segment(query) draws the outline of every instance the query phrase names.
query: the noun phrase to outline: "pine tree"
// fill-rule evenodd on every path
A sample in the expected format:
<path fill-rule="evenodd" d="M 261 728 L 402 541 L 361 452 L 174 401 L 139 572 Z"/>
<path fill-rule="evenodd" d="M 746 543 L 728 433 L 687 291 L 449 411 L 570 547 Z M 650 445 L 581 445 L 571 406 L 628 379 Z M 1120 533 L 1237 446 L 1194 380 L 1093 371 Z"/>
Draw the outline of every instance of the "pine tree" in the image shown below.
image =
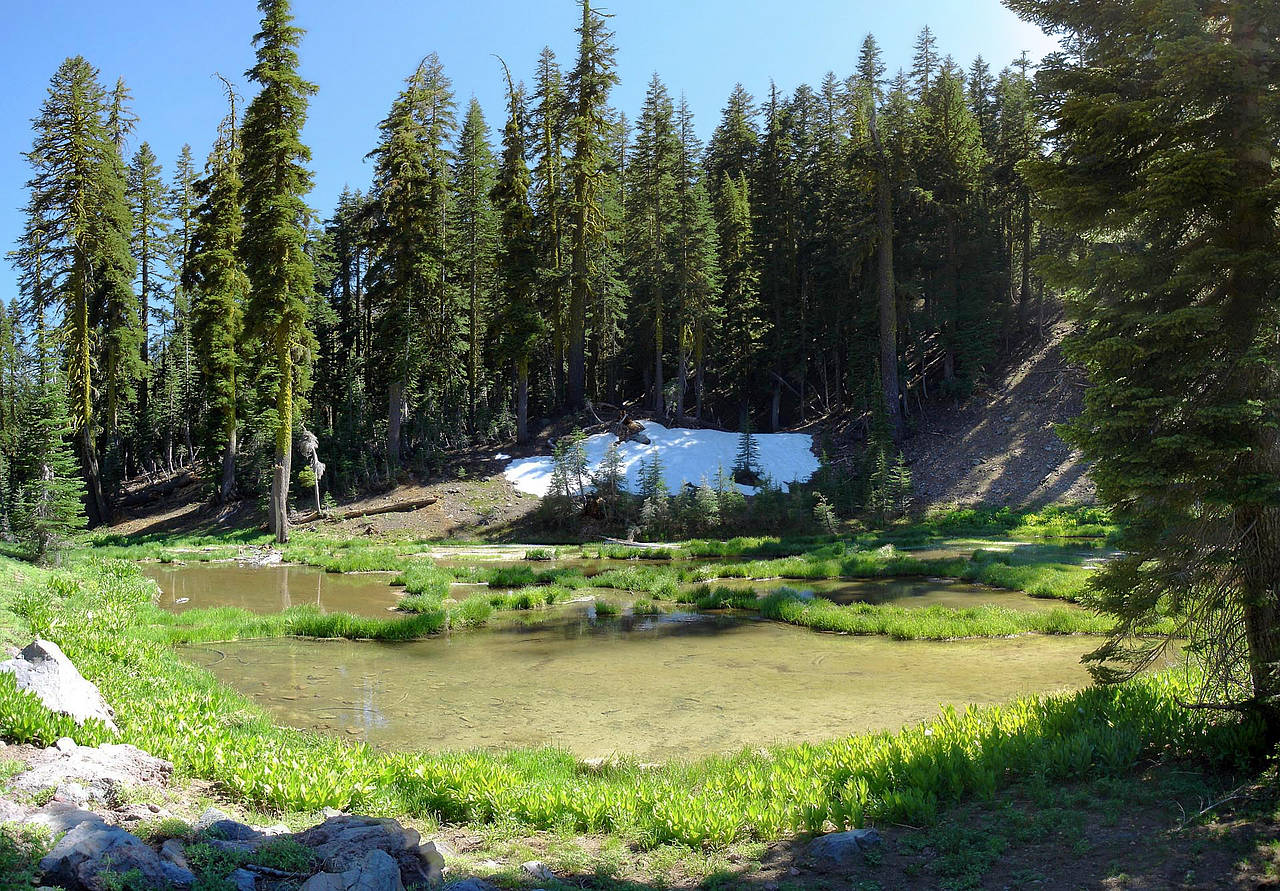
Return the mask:
<path fill-rule="evenodd" d="M 43 382 L 35 381 L 20 411 L 18 436 L 23 446 L 17 454 L 13 469 L 16 486 L 13 522 L 13 530 L 18 540 L 33 558 L 42 561 L 65 546 L 76 531 L 84 527 L 87 521 L 84 509 L 85 489 L 69 439 L 72 429 L 66 406 L 65 385 L 55 372 Z"/>
<path fill-rule="evenodd" d="M 80 56 L 65 60 L 51 79 L 49 93 L 36 120 L 33 148 L 26 156 L 32 168 L 23 243 L 17 254 L 29 316 L 41 331 L 46 320 L 60 319 L 72 425 L 87 492 L 89 521 L 95 525 L 110 518 L 96 436 L 101 429 L 113 437 L 118 431 L 121 396 L 138 377 L 141 328 L 132 287 L 134 273 L 129 248 L 130 223 L 122 165 L 115 137 L 123 138 L 122 114 L 116 114 L 114 129 L 108 124 L 112 106 L 94 68 Z M 106 393 L 106 411 L 99 411 L 94 392 Z"/>
<path fill-rule="evenodd" d="M 128 173 L 128 198 L 133 221 L 131 250 L 138 274 L 137 289 L 141 333 L 140 344 L 140 358 L 143 374 L 137 395 L 139 432 L 142 442 L 155 440 L 150 426 L 148 395 L 150 383 L 150 331 L 154 310 L 159 310 L 166 298 L 165 290 L 172 221 L 169 215 L 168 189 L 163 180 L 162 169 L 148 143 L 143 142 L 134 154 Z"/>
<path fill-rule="evenodd" d="M 723 277 L 722 301 L 725 311 L 718 351 L 721 383 L 738 404 L 743 420 L 747 416 L 753 377 L 758 366 L 757 362 L 761 343 L 768 329 L 760 315 L 758 278 L 753 255 L 751 209 L 746 178 L 740 175 L 736 180 L 726 175 L 720 184 L 719 199 L 721 266 Z"/>
<path fill-rule="evenodd" d="M 678 299 L 677 320 L 679 339 L 679 356 L 676 413 L 678 422 L 684 422 L 687 384 L 691 363 L 693 367 L 695 406 L 694 416 L 701 421 L 705 394 L 706 343 L 709 330 L 714 330 L 721 312 L 719 301 L 721 284 L 718 253 L 719 247 L 706 176 L 699 161 L 700 145 L 694 132 L 693 117 L 686 100 L 682 96 L 677 118 L 680 151 L 675 180 L 677 216 L 673 238 L 674 284 Z"/>
<path fill-rule="evenodd" d="M 193 187 L 201 202 L 194 215 L 182 281 L 193 300 L 190 309 L 190 336 L 199 360 L 201 386 L 209 418 L 206 451 L 211 468 L 219 466 L 218 502 L 226 505 L 235 489 L 240 417 L 243 319 L 250 282 L 238 252 L 243 234 L 239 170 L 242 156 L 236 108 L 236 94 L 228 87 L 229 110 L 208 163 L 205 178 Z"/>
<path fill-rule="evenodd" d="M 497 219 L 490 195 L 494 182 L 496 165 L 488 139 L 488 128 L 479 102 L 473 96 L 459 134 L 453 178 L 453 229 L 460 269 L 459 284 L 464 293 L 467 307 L 467 411 L 469 428 L 476 430 L 476 407 L 483 386 L 481 356 L 494 283 Z"/>
<path fill-rule="evenodd" d="M 530 202 L 533 206 L 538 242 L 538 271 L 540 311 L 550 330 L 550 353 L 548 359 L 552 404 L 559 404 L 564 392 L 567 351 L 566 287 L 569 279 L 566 247 L 567 217 L 566 146 L 571 113 L 563 79 L 554 54 L 549 48 L 544 48 L 538 61 L 530 120 L 531 146 L 535 161 L 532 177 Z"/>
<path fill-rule="evenodd" d="M 1280 113 L 1274 101 L 1280 67 L 1280 7 L 1262 0 L 1235 0 L 1212 8 L 1190 3 L 1116 6 L 1104 20 L 1091 15 L 1093 7 L 1059 0 L 1011 0 L 1010 6 L 1032 22 L 1075 35 L 1074 52 L 1048 56 L 1037 78 L 1057 151 L 1025 166 L 1052 222 L 1093 239 L 1060 256 L 1053 270 L 1060 284 L 1076 292 L 1072 308 L 1083 324 L 1070 351 L 1091 376 L 1083 413 L 1068 435 L 1093 463 L 1091 474 L 1122 530 L 1121 555 L 1093 576 L 1101 607 L 1119 617 L 1112 639 L 1091 656 L 1101 677 L 1110 680 L 1147 666 L 1159 646 L 1141 635 L 1171 604 L 1207 677 L 1204 703 L 1246 709 L 1262 716 L 1270 744 L 1280 739 L 1280 421 L 1280 368 L 1274 348 L 1280 332 L 1275 296 L 1280 290 L 1280 172 L 1276 164 Z"/>
<path fill-rule="evenodd" d="M 508 114 L 503 133 L 503 149 L 501 162 L 491 195 L 495 210 L 499 216 L 497 305 L 492 326 L 497 334 L 497 353 L 502 360 L 513 364 L 516 381 L 516 440 L 523 443 L 528 437 L 528 402 L 531 359 L 547 328 L 536 304 L 538 248 L 534 214 L 530 202 L 531 177 L 526 162 L 526 126 L 523 89 L 515 86 L 507 70 Z"/>
<path fill-rule="evenodd" d="M 568 79 L 568 92 L 573 116 L 569 128 L 572 145 L 572 154 L 566 171 L 570 181 L 570 211 L 572 216 L 569 231 L 571 247 L 570 294 L 567 327 L 568 366 L 566 399 L 569 409 L 580 409 L 586 404 L 586 315 L 596 271 L 594 262 L 605 235 L 605 222 L 602 210 L 601 182 L 609 154 L 608 147 L 612 126 L 607 110 L 608 93 L 617 80 L 613 35 L 605 26 L 606 15 L 591 7 L 591 0 L 579 0 L 582 10 L 577 61 Z"/>
<path fill-rule="evenodd" d="M 741 428 L 734 464 L 732 469 L 734 477 L 737 481 L 747 485 L 756 485 L 763 474 L 760 460 L 758 444 L 752 430 L 748 419 Z"/>
<path fill-rule="evenodd" d="M 652 350 L 651 375 L 645 375 L 651 386 L 652 410 L 663 414 L 665 393 L 664 358 L 669 295 L 673 286 L 674 230 L 677 220 L 676 176 L 680 160 L 680 146 L 674 123 L 674 108 L 666 88 L 655 73 L 649 83 L 627 167 L 627 214 L 629 274 L 633 302 L 651 326 L 648 339 Z"/>
<path fill-rule="evenodd" d="M 278 542 L 287 542 L 289 535 L 287 503 L 296 402 L 304 396 L 306 356 L 314 342 L 307 325 L 306 302 L 314 289 L 313 268 L 304 248 L 308 210 L 303 198 L 311 188 L 310 150 L 300 141 L 309 97 L 317 89 L 298 74 L 298 47 L 303 31 L 293 25 L 288 0 L 259 0 L 263 17 L 261 29 L 254 39 L 257 61 L 246 75 L 262 88 L 247 108 L 242 131 L 242 171 L 245 220 L 241 251 L 251 286 L 246 322 L 256 345 L 260 387 L 272 406 L 264 411 L 260 421 L 271 434 L 275 451 L 268 522 Z"/>

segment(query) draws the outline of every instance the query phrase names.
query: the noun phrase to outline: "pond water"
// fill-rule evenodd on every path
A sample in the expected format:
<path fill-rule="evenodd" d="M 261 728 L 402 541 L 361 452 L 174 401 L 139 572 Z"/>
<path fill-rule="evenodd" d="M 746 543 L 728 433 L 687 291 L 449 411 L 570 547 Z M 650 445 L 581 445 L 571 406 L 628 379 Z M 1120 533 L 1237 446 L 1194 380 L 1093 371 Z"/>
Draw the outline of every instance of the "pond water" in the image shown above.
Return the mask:
<path fill-rule="evenodd" d="M 937 643 L 828 635 L 768 622 L 723 615 L 668 614 L 664 616 L 597 619 L 589 605 L 575 604 L 541 616 L 413 643 L 278 640 L 191 647 L 188 656 L 252 698 L 286 724 L 362 739 L 385 749 L 435 750 L 560 745 L 585 758 L 625 752 L 645 760 L 667 760 L 778 742 L 814 741 L 872 729 L 890 729 L 934 715 L 941 704 L 1000 703 L 1024 693 L 1078 688 L 1089 682 L 1079 657 L 1097 644 L 1085 637 L 1040 637 Z"/>
<path fill-rule="evenodd" d="M 272 613 L 301 604 L 314 604 L 324 612 L 346 612 L 359 615 L 384 616 L 400 599 L 402 590 L 389 585 L 395 573 L 333 574 L 312 567 L 296 566 L 249 567 L 233 563 L 202 563 L 185 565 L 145 564 L 141 567 L 144 574 L 157 582 L 160 589 L 159 606 L 175 611 L 220 606 L 234 606 L 258 613 Z"/>

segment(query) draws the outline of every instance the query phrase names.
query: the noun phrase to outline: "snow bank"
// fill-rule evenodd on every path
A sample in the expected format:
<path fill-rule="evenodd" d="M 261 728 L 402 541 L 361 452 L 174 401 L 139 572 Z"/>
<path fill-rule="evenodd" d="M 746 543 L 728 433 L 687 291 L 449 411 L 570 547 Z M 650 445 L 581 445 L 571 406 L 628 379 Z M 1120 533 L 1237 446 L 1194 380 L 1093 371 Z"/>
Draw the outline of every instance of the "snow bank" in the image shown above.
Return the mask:
<path fill-rule="evenodd" d="M 720 467 L 727 472 L 733 467 L 739 440 L 739 433 L 703 429 L 667 428 L 654 422 L 642 422 L 650 446 L 632 441 L 619 444 L 618 449 L 630 492 L 638 491 L 641 463 L 647 463 L 656 451 L 660 456 L 668 489 L 675 495 L 686 481 L 697 485 L 704 479 L 713 482 Z M 761 471 L 787 491 L 791 481 L 806 482 L 820 467 L 813 450 L 813 437 L 806 434 L 755 434 Z M 513 460 L 503 473 L 520 491 L 544 497 L 549 489 L 554 463 L 549 455 Z M 611 433 L 602 433 L 585 438 L 583 445 L 592 473 L 598 468 L 608 447 L 617 437 Z M 743 494 L 754 494 L 755 487 L 738 485 Z"/>

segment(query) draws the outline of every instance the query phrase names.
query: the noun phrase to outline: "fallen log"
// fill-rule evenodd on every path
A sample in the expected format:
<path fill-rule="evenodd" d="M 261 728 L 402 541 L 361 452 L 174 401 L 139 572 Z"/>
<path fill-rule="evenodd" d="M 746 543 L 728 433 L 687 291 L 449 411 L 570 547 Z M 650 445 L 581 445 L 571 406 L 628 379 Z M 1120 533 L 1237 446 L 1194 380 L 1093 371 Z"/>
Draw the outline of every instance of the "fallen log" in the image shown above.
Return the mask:
<path fill-rule="evenodd" d="M 671 544 L 629 541 L 608 537 L 604 538 L 605 543 L 615 545 L 622 546 L 639 550 L 662 550 L 672 548 Z"/>
<path fill-rule="evenodd" d="M 313 511 L 296 517 L 290 521 L 296 525 L 306 524 L 322 519 L 345 520 L 396 512 L 406 512 L 411 511 L 434 504 L 438 501 L 437 496 L 432 495 L 410 500 L 372 507 L 322 513 Z"/>
<path fill-rule="evenodd" d="M 136 506 L 157 500 L 197 481 L 195 474 L 189 470 L 184 470 L 176 476 L 164 481 L 148 485 L 124 497 L 118 502 L 117 507 L 123 508 Z"/>

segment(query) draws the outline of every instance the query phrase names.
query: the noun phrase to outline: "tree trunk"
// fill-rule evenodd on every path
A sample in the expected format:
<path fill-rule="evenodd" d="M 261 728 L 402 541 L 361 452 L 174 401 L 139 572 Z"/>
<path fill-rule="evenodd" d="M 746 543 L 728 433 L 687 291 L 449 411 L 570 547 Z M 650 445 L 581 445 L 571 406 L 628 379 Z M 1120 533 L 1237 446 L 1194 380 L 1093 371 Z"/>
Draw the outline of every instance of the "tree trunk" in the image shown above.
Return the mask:
<path fill-rule="evenodd" d="M 271 495 L 272 523 L 277 543 L 287 543 L 289 539 L 288 496 L 291 471 L 293 408 L 291 345 L 290 337 L 283 327 L 276 333 L 276 350 L 277 370 L 280 377 L 278 385 L 277 401 L 276 462 Z"/>
<path fill-rule="evenodd" d="M 655 330 L 654 399 L 654 411 L 661 417 L 665 416 L 664 371 L 663 358 L 664 340 L 663 317 L 661 306 L 661 297 L 659 296 L 654 321 Z"/>
<path fill-rule="evenodd" d="M 891 187 L 887 161 L 877 128 L 874 106 L 870 116 L 870 129 L 877 156 L 876 214 L 878 234 L 877 257 L 877 290 L 879 325 L 879 364 L 884 406 L 894 440 L 899 441 L 905 432 L 899 396 L 900 390 L 897 349 L 897 311 L 894 260 L 894 226 Z"/>
<path fill-rule="evenodd" d="M 781 378 L 775 375 L 771 400 L 770 423 L 770 430 L 775 432 L 779 429 L 782 388 Z"/>
<path fill-rule="evenodd" d="M 517 363 L 516 412 L 517 441 L 524 444 L 528 439 L 528 377 L 528 360 L 526 356 Z"/>
<path fill-rule="evenodd" d="M 81 428 L 80 443 L 80 457 L 82 470 L 86 484 L 87 505 L 86 503 L 88 521 L 90 526 L 96 526 L 110 521 L 109 513 L 102 487 L 101 477 L 96 448 L 90 427 L 85 426 Z"/>
<path fill-rule="evenodd" d="M 1022 243 L 1021 272 L 1021 284 L 1019 300 L 1019 315 L 1024 327 L 1029 322 L 1032 298 L 1031 275 L 1031 263 L 1033 224 L 1031 210 L 1031 194 L 1029 188 L 1024 187 L 1022 198 L 1022 224 L 1021 239 Z"/>
<path fill-rule="evenodd" d="M 1253 695 L 1253 704 L 1260 712 L 1264 720 L 1269 741 L 1280 739 L 1280 510 L 1273 508 L 1251 508 L 1238 513 L 1237 524 L 1243 531 L 1241 566 L 1241 601 L 1248 651 L 1248 663 Z"/>
<path fill-rule="evenodd" d="M 704 345 L 704 331 L 701 319 L 695 325 L 694 342 L 695 382 L 695 417 L 698 421 L 702 421 L 703 411 L 705 378 Z"/>
<path fill-rule="evenodd" d="M 225 505 L 229 502 L 235 487 L 235 463 L 238 450 L 238 432 L 234 426 L 229 431 L 228 441 L 224 451 L 221 483 L 219 497 L 219 503 Z"/>
<path fill-rule="evenodd" d="M 688 354 L 682 345 L 679 357 L 676 407 L 676 419 L 678 424 L 683 424 L 685 420 L 685 394 L 688 376 Z"/>

